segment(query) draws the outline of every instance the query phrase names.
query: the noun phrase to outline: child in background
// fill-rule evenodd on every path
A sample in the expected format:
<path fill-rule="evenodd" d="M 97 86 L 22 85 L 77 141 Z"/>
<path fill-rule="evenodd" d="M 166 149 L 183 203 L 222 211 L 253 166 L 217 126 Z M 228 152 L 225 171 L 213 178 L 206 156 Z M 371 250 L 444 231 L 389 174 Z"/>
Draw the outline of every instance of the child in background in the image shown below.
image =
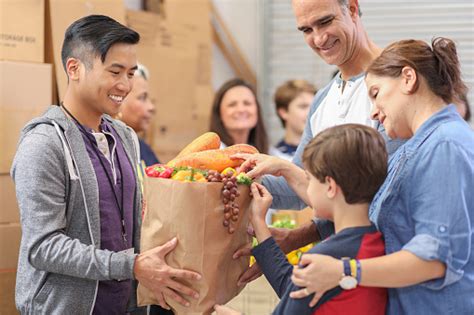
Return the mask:
<path fill-rule="evenodd" d="M 274 96 L 274 100 L 277 114 L 285 130 L 284 137 L 276 144 L 275 149 L 270 151 L 270 154 L 289 160 L 293 158 L 297 147 L 300 142 L 304 129 L 311 103 L 317 90 L 312 84 L 304 80 L 288 80 L 277 88 Z"/>
<path fill-rule="evenodd" d="M 360 278 L 359 259 L 384 255 L 384 245 L 382 237 L 368 217 L 369 205 L 387 175 L 387 154 L 384 140 L 376 130 L 366 126 L 354 124 L 347 124 L 327 129 L 317 135 L 306 147 L 303 155 L 304 171 L 289 162 L 279 162 L 280 176 L 289 177 L 288 182 L 293 185 L 306 185 L 306 198 L 318 218 L 332 221 L 331 229 L 319 232 L 323 241 L 311 249 L 308 253 L 326 254 L 344 261 L 344 273 L 341 277 L 340 285 L 324 294 L 315 306 L 308 306 L 314 295 L 299 300 L 290 298 L 290 292 L 301 289 L 292 283 L 291 278 L 293 267 L 288 262 L 284 254 L 274 240 L 265 222 L 265 216 L 273 198 L 263 185 L 254 183 L 251 188 L 253 199 L 251 206 L 251 221 L 259 244 L 252 251 L 265 276 L 281 300 L 273 314 L 345 314 L 350 312 L 356 314 L 385 314 L 387 295 L 386 289 L 357 286 Z M 216 306 L 217 314 L 239 314 L 225 307 Z M 294 182 L 295 172 L 305 172 L 306 180 L 302 174 L 299 184 Z"/>
<path fill-rule="evenodd" d="M 270 147 L 269 154 L 289 161 L 293 159 L 302 136 L 309 111 L 310 106 L 317 90 L 310 82 L 300 79 L 296 79 L 286 81 L 276 89 L 274 96 L 274 101 L 276 108 L 276 112 L 281 122 L 284 129 L 284 137 L 274 146 Z M 266 216 L 266 221 L 269 226 L 273 223 L 274 214 L 278 213 L 278 210 L 273 209 L 269 209 Z"/>

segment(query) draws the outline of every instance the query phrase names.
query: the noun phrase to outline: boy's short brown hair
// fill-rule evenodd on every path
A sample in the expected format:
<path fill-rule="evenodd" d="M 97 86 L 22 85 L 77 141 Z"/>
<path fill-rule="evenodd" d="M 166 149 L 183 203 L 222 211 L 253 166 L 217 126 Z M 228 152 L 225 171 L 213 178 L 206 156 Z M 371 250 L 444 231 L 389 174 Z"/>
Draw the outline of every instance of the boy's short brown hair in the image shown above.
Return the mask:
<path fill-rule="evenodd" d="M 320 133 L 308 143 L 303 154 L 303 162 L 306 169 L 323 184 L 328 176 L 333 178 L 344 194 L 345 200 L 348 204 L 365 203 L 370 203 L 383 182 L 387 175 L 387 165 L 388 155 L 385 146 L 385 142 L 379 132 L 370 127 L 357 124 L 346 124 L 328 128 Z"/>
<path fill-rule="evenodd" d="M 282 108 L 288 111 L 289 104 L 297 97 L 302 93 L 306 92 L 314 95 L 317 91 L 316 87 L 307 81 L 299 79 L 301 80 L 291 80 L 287 81 L 281 85 L 277 88 L 274 96 L 274 100 L 276 107 L 278 116 L 283 126 L 286 127 L 286 123 L 278 113 L 278 110 Z"/>

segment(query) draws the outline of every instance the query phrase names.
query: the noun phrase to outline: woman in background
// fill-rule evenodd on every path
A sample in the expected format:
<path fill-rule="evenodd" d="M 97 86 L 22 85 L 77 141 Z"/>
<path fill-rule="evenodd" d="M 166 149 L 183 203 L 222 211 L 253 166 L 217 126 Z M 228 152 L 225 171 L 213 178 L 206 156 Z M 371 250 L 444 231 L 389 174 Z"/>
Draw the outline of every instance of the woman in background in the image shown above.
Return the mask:
<path fill-rule="evenodd" d="M 138 67 L 135 73 L 134 82 L 132 90 L 123 101 L 119 118 L 126 124 L 132 128 L 138 134 L 142 134 L 148 130 L 153 116 L 155 112 L 155 107 L 149 95 L 149 82 L 148 84 L 149 73 L 147 69 L 144 65 L 138 64 Z M 160 162 L 150 147 L 144 140 L 139 137 L 140 151 L 140 157 L 147 167 Z M 157 305 L 151 305 L 146 312 L 147 314 L 154 315 L 170 315 L 175 314 L 170 310 L 164 309 Z"/>
<path fill-rule="evenodd" d="M 149 73 L 145 66 L 138 64 L 138 67 L 135 73 L 133 88 L 124 100 L 121 109 L 121 113 L 119 117 L 122 121 L 133 129 L 139 135 L 147 131 L 150 125 L 153 116 L 155 112 L 155 107 L 150 98 L 149 91 L 149 82 L 148 84 Z M 148 144 L 144 140 L 139 137 L 141 159 L 144 161 L 146 166 L 150 166 L 159 162 L 156 156 Z"/>
<path fill-rule="evenodd" d="M 268 153 L 268 140 L 261 113 L 261 107 L 258 102 L 254 87 L 242 79 L 237 78 L 226 82 L 221 87 L 216 93 L 212 107 L 211 116 L 210 131 L 214 132 L 218 134 L 224 146 L 228 146 L 236 144 L 249 144 L 254 146 L 262 153 Z"/>

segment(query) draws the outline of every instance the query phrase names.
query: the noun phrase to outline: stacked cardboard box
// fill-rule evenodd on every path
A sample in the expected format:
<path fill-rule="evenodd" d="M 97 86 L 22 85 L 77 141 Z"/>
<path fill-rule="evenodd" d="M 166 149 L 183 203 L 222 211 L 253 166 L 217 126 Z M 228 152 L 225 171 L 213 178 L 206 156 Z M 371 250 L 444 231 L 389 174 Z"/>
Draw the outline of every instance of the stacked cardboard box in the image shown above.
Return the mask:
<path fill-rule="evenodd" d="M 0 0 L 0 10 L 1 14 L 0 25 L 0 60 L 44 62 L 44 10 L 45 4 L 44 0 Z"/>
<path fill-rule="evenodd" d="M 9 315 L 18 314 L 14 302 L 14 296 L 15 292 L 14 291 L 16 276 L 16 272 L 6 272 L 0 271 L 0 314 L 5 315 Z"/>
<path fill-rule="evenodd" d="M 16 271 L 21 234 L 19 210 L 16 201 L 14 184 L 9 173 L 16 149 L 21 129 L 28 121 L 42 113 L 51 104 L 52 90 L 52 83 L 51 79 L 52 71 L 51 65 L 44 63 L 44 50 L 45 0 L 0 0 L 0 12 L 2 12 L 0 22 L 0 153 L 0 202 L 1 206 L 0 217 L 0 314 L 17 314 L 14 299 Z"/>
<path fill-rule="evenodd" d="M 145 9 L 148 11 L 153 12 L 159 14 L 164 12 L 164 0 L 145 0 L 144 3 Z"/>
<path fill-rule="evenodd" d="M 210 17 L 210 0 L 198 0 L 190 1 L 175 0 L 163 2 L 161 14 L 139 11 L 127 11 L 127 24 L 141 34 L 141 39 L 138 49 L 138 60 L 150 69 L 150 93 L 156 104 L 156 115 L 147 138 L 161 161 L 166 162 L 175 156 L 185 145 L 204 132 L 208 131 L 210 110 L 213 94 L 211 83 L 211 49 L 212 45 Z"/>
<path fill-rule="evenodd" d="M 52 88 L 51 75 L 51 65 L 45 64 L 22 62 L 0 61 L 0 88 L 1 92 L 0 97 L 0 146 L 2 153 L 0 156 L 0 174 L 8 174 L 10 170 L 11 165 L 15 152 L 20 132 L 23 127 L 28 121 L 44 112 L 47 106 L 51 105 L 51 92 Z"/>

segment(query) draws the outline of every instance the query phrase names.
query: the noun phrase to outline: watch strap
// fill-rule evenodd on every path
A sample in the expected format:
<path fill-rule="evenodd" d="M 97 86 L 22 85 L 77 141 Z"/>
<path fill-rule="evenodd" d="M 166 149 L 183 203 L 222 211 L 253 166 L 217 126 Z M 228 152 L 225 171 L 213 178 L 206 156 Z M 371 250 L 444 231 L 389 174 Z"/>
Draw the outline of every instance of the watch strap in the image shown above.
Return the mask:
<path fill-rule="evenodd" d="M 350 258 L 346 257 L 341 258 L 341 259 L 343 263 L 343 268 L 344 276 L 351 276 Z"/>

